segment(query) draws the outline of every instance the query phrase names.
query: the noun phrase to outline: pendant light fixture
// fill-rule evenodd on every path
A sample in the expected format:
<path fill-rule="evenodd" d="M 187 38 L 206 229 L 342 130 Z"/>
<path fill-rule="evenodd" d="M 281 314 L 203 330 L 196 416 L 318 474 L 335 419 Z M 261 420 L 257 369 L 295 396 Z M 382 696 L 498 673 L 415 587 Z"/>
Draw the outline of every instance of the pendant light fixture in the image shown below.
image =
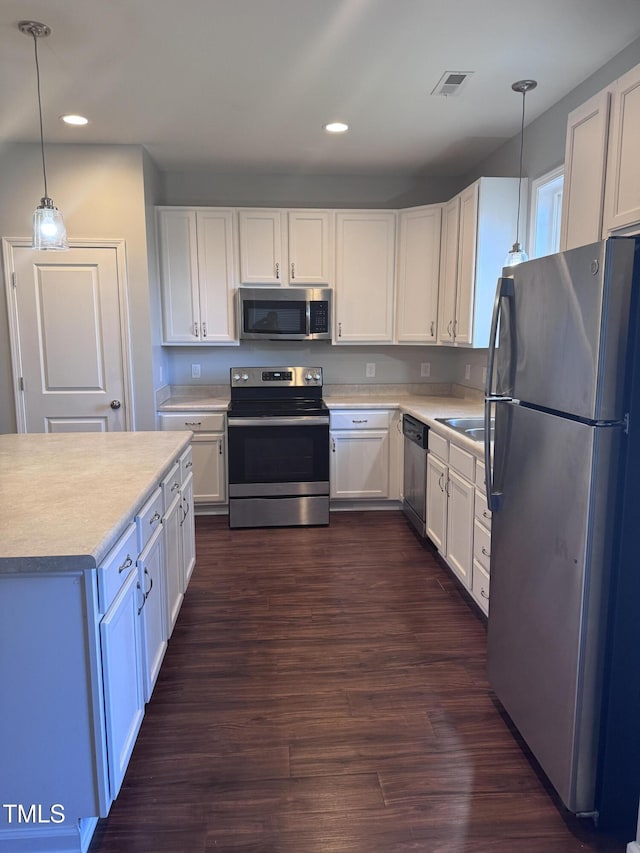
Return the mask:
<path fill-rule="evenodd" d="M 38 57 L 38 39 L 50 36 L 51 30 L 47 25 L 34 21 L 21 21 L 18 25 L 21 32 L 33 38 L 34 44 L 39 117 L 41 151 L 44 187 L 44 195 L 34 213 L 33 218 L 32 248 L 43 250 L 68 250 L 67 234 L 62 215 L 55 206 L 52 199 L 48 196 L 45 157 L 40 82 L 40 75 Z"/>
<path fill-rule="evenodd" d="M 520 209 L 523 163 L 524 124 L 525 118 L 525 97 L 527 92 L 537 88 L 537 81 L 529 79 L 514 82 L 511 87 L 514 91 L 522 94 L 522 111 L 520 141 L 519 176 L 518 197 L 517 223 L 516 228 L 516 240 L 506 258 L 504 264 L 505 267 L 511 267 L 528 260 L 528 255 L 522 248 L 519 242 Z"/>

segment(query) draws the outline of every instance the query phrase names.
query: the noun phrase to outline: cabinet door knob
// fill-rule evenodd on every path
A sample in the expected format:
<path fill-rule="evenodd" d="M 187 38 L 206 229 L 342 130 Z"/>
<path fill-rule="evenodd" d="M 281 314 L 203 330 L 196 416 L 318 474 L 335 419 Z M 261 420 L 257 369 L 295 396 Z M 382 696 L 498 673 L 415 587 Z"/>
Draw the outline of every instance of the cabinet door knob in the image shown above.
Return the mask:
<path fill-rule="evenodd" d="M 110 406 L 113 410 L 117 410 L 121 408 L 121 401 L 117 400 L 112 400 L 110 404 Z"/>

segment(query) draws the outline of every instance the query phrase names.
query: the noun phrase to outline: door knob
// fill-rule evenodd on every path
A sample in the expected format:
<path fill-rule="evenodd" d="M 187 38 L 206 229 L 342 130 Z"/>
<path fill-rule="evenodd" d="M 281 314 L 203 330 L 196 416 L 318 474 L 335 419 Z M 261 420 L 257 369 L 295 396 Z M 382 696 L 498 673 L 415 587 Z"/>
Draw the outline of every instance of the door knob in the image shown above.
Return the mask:
<path fill-rule="evenodd" d="M 112 400 L 110 404 L 110 407 L 115 410 L 121 408 L 121 402 L 118 400 Z"/>

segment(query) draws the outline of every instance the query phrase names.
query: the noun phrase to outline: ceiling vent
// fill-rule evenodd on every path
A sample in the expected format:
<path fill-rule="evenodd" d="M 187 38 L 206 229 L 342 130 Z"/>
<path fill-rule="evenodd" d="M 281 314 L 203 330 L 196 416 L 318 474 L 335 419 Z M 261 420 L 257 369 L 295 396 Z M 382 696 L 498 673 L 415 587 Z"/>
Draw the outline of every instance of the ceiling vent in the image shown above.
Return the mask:
<path fill-rule="evenodd" d="M 451 71 L 444 73 L 432 91 L 430 95 L 449 96 L 453 96 L 459 94 L 466 81 L 474 72 L 467 72 Z"/>

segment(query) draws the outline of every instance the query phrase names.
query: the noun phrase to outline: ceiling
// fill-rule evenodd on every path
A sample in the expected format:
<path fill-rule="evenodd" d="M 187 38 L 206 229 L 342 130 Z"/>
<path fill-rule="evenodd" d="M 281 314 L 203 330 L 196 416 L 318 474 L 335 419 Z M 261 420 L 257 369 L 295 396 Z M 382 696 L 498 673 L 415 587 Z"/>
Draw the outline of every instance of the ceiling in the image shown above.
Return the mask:
<path fill-rule="evenodd" d="M 519 131 L 521 100 L 510 88 L 513 81 L 530 77 L 538 79 L 538 88 L 527 96 L 527 123 L 542 113 L 640 35 L 640 0 L 387 0 L 1 0 L 0 15 L 0 141 L 38 141 L 38 131 L 33 42 L 17 30 L 19 19 L 39 20 L 52 28 L 51 36 L 38 42 L 46 142 L 142 144 L 162 170 L 262 173 L 462 175 Z M 434 97 L 429 94 L 445 71 L 474 72 L 456 97 Z M 344 136 L 328 136 L 321 127 L 335 118 L 349 122 L 352 130 Z M 91 118 L 86 128 L 68 128 L 57 116 L 76 111 Z"/>

